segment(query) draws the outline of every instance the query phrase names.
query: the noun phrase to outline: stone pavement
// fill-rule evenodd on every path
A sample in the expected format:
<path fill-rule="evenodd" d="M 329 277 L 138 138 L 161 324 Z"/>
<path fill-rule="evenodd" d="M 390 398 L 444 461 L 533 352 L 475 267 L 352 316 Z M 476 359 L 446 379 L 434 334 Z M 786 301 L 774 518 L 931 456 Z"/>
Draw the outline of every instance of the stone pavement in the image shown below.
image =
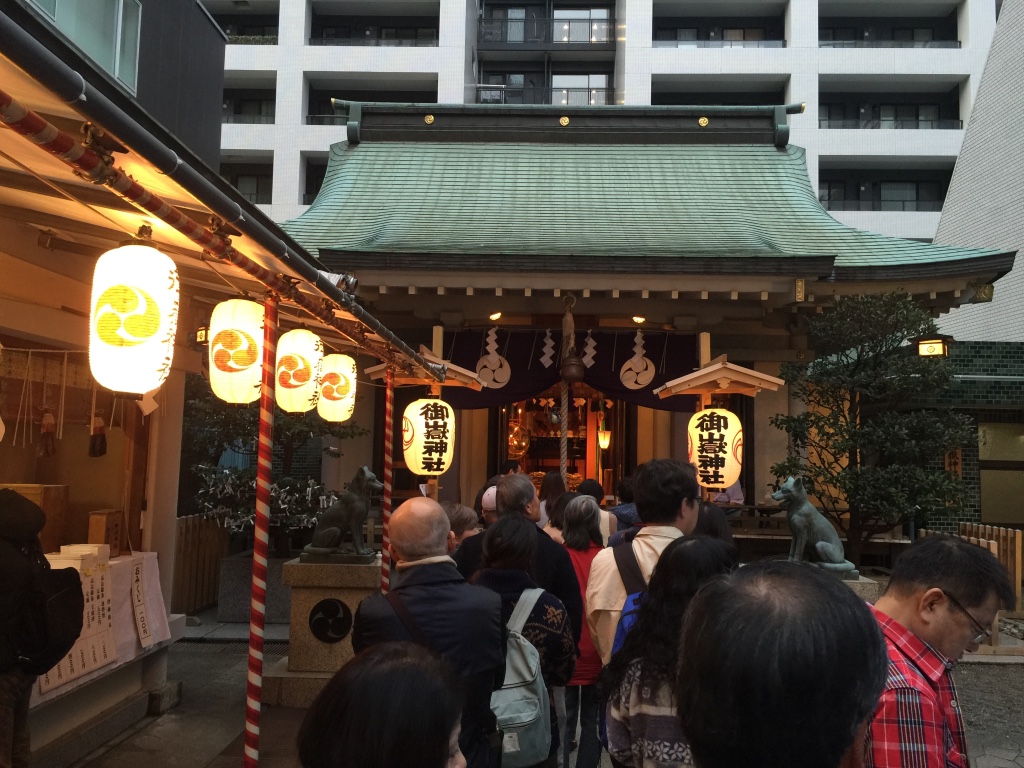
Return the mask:
<path fill-rule="evenodd" d="M 79 762 L 73 768 L 232 768 L 241 764 L 245 709 L 244 701 L 247 664 L 247 625 L 221 626 L 215 628 L 220 642 L 179 642 L 170 648 L 168 677 L 182 682 L 182 704 L 161 717 L 147 719 Z M 957 686 L 964 704 L 970 752 L 973 768 L 1024 768 L 1024 719 L 1017 714 L 1024 688 L 1024 657 L 987 657 L 967 661 L 958 671 Z M 261 765 L 265 768 L 299 768 L 295 747 L 295 738 L 305 710 L 280 707 L 267 707 L 261 717 Z M 287 652 L 285 643 L 268 642 L 265 663 L 271 664 Z M 605 753 L 601 767 L 611 765 Z M 207 623 L 205 635 L 213 631 Z"/>

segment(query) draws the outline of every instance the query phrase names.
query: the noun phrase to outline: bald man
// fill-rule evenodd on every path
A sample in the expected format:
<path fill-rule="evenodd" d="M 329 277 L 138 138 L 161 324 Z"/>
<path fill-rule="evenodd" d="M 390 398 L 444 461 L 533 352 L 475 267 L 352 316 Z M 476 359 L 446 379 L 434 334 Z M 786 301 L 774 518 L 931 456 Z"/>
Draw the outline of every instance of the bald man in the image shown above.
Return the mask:
<path fill-rule="evenodd" d="M 470 768 L 487 768 L 500 765 L 500 742 L 496 737 L 496 724 L 489 705 L 491 692 L 501 687 L 504 679 L 504 644 L 500 597 L 494 591 L 468 584 L 458 571 L 449 554 L 457 544 L 447 516 L 438 502 L 419 496 L 404 502 L 391 517 L 389 525 L 390 549 L 394 566 L 390 598 L 375 594 L 363 600 L 356 611 L 352 636 L 353 648 L 358 652 L 377 643 L 392 641 L 410 641 L 425 645 L 447 659 L 455 666 L 463 680 L 465 695 L 460 746 Z M 397 613 L 403 606 L 407 613 L 404 618 Z"/>

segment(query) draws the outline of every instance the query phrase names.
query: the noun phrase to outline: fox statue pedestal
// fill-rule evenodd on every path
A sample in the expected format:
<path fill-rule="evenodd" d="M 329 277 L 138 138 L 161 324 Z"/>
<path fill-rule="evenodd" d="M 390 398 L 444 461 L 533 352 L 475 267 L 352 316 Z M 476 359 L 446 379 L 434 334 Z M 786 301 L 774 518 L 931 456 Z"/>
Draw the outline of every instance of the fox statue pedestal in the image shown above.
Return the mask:
<path fill-rule="evenodd" d="M 282 581 L 291 588 L 290 639 L 289 655 L 266 671 L 264 683 L 264 702 L 286 706 L 308 707 L 319 692 L 340 667 L 352 657 L 351 632 L 355 612 L 362 598 L 379 592 L 381 579 L 381 565 L 379 560 L 370 564 L 303 563 L 296 559 L 283 564 Z"/>

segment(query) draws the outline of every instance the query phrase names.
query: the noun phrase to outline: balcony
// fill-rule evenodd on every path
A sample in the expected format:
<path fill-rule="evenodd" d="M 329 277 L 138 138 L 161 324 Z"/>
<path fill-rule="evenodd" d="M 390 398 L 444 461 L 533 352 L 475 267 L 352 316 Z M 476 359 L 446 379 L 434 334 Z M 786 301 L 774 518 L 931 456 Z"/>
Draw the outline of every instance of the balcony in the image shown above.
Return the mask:
<path fill-rule="evenodd" d="M 274 115 L 233 114 L 222 114 L 222 124 L 272 124 L 276 121 Z"/>
<path fill-rule="evenodd" d="M 355 35 L 348 37 L 311 37 L 308 42 L 310 46 L 369 46 L 392 47 L 438 47 L 439 42 L 437 29 L 422 29 L 416 31 L 412 34 L 392 35 L 386 30 L 382 30 L 382 35 L 378 37 L 365 35 L 361 36 Z"/>
<path fill-rule="evenodd" d="M 278 45 L 278 35 L 229 35 L 226 36 L 228 45 Z"/>
<path fill-rule="evenodd" d="M 786 40 L 653 40 L 653 48 L 786 48 Z"/>
<path fill-rule="evenodd" d="M 348 120 L 347 116 L 332 114 L 311 114 L 306 116 L 306 125 L 346 125 Z"/>
<path fill-rule="evenodd" d="M 476 85 L 476 104 L 512 104 L 586 106 L 614 104 L 614 89 L 592 88 L 531 88 L 519 86 L 495 85 Z"/>
<path fill-rule="evenodd" d="M 241 195 L 250 202 L 254 204 L 271 204 L 272 200 L 272 196 L 270 192 L 240 192 Z"/>
<path fill-rule="evenodd" d="M 867 48 L 871 49 L 886 48 L 919 48 L 942 49 L 958 49 L 962 46 L 960 40 L 933 40 L 921 41 L 899 40 L 819 40 L 819 48 Z"/>
<path fill-rule="evenodd" d="M 941 212 L 944 201 L 898 200 L 833 200 L 821 199 L 821 204 L 826 210 L 835 211 L 873 211 L 906 212 Z"/>
<path fill-rule="evenodd" d="M 481 19 L 478 23 L 478 43 L 481 48 L 500 49 L 521 49 L 540 46 L 560 50 L 595 47 L 602 49 L 613 49 L 615 21 L 608 19 L 531 18 L 527 19 Z"/>
<path fill-rule="evenodd" d="M 951 119 L 939 120 L 927 120 L 917 119 L 873 120 L 819 119 L 819 129 L 863 129 L 867 130 L 878 129 L 927 130 L 960 130 L 963 126 L 963 121 Z"/>

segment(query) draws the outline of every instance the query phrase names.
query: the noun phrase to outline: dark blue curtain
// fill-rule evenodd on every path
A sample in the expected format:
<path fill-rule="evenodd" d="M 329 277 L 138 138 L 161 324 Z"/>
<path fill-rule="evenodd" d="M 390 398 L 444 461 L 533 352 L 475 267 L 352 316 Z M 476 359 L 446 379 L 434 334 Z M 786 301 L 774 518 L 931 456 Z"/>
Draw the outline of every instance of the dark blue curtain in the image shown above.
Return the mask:
<path fill-rule="evenodd" d="M 695 334 L 644 331 L 638 340 L 636 330 L 594 331 L 578 330 L 574 338 L 578 354 L 591 364 L 587 366 L 584 381 L 607 397 L 655 409 L 691 412 L 696 409 L 697 398 L 688 396 L 675 396 L 660 400 L 653 392 L 658 386 L 694 371 L 698 364 L 697 339 Z M 456 365 L 480 373 L 482 378 L 496 382 L 506 381 L 500 388 L 487 387 L 478 392 L 462 388 L 444 388 L 444 398 L 456 408 L 475 409 L 505 405 L 535 397 L 559 382 L 559 362 L 561 347 L 561 331 L 550 331 L 551 344 L 545 344 L 547 331 L 497 329 L 493 336 L 493 344 L 488 338 L 490 328 L 445 331 L 443 354 Z M 543 365 L 546 358 L 551 365 Z M 551 354 L 545 354 L 553 346 Z"/>

